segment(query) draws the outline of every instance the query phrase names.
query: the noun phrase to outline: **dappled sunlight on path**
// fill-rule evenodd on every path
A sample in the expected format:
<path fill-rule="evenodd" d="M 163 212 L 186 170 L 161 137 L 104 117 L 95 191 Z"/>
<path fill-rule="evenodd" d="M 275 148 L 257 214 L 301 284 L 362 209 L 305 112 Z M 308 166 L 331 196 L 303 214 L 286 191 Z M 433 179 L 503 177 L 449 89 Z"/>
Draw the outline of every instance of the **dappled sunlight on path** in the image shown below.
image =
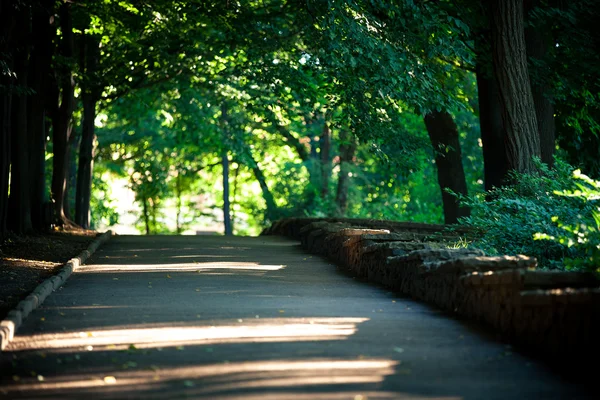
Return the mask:
<path fill-rule="evenodd" d="M 277 342 L 296 341 L 341 340 L 355 333 L 357 324 L 369 320 L 366 318 L 280 318 L 276 319 L 262 319 L 238 320 L 235 325 L 227 325 L 227 320 L 220 324 L 207 326 L 189 323 L 185 324 L 174 324 L 170 326 L 116 327 L 91 331 L 50 333 L 33 335 L 19 335 L 9 346 L 7 350 L 12 351 L 42 350 L 49 351 L 86 351 L 126 350 L 130 348 L 152 348 L 229 343 Z"/>
<path fill-rule="evenodd" d="M 320 400 L 426 399 L 457 400 L 542 398 L 546 399 L 585 398 L 575 385 L 562 381 L 535 363 L 434 309 L 351 279 L 326 261 L 303 253 L 295 242 L 273 237 L 246 238 L 206 237 L 151 237 L 117 236 L 110 241 L 24 322 L 7 352 L 0 354 L 0 397 L 17 398 L 168 399 L 186 397 L 203 399 Z"/>

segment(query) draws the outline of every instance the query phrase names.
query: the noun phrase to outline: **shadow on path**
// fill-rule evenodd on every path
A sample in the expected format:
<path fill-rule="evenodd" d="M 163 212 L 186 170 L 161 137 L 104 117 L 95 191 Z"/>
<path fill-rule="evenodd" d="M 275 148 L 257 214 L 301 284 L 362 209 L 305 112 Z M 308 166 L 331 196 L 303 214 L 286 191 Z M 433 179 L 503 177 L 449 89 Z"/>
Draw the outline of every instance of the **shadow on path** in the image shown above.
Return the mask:
<path fill-rule="evenodd" d="M 581 387 L 558 377 L 531 359 L 513 352 L 511 348 L 482 336 L 460 322 L 426 306 L 351 279 L 324 260 L 304 254 L 294 242 L 275 237 L 235 238 L 200 236 L 115 237 L 26 320 L 7 352 L 0 357 L 0 395 L 9 398 L 136 398 L 281 399 L 582 399 L 588 396 Z"/>

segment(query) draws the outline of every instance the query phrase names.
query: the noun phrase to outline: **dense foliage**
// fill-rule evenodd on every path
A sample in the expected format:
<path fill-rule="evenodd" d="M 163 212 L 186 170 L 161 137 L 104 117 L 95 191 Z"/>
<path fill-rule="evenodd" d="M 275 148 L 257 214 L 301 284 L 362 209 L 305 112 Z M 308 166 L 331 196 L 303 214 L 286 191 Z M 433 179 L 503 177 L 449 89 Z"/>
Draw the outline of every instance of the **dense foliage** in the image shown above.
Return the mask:
<path fill-rule="evenodd" d="M 461 219 L 482 233 L 477 244 L 492 252 L 532 254 L 546 267 L 559 267 L 565 258 L 596 257 L 590 199 L 555 194 L 573 189 L 571 171 L 578 167 L 598 179 L 599 88 L 598 11 L 594 1 L 563 2 L 548 0 L 433 1 L 319 0 L 204 1 L 40 0 L 2 4 L 3 23 L 0 40 L 0 161 L 0 231 L 28 232 L 73 224 L 102 229 L 114 224 L 148 234 L 189 233 L 204 229 L 254 235 L 278 218 L 289 216 L 339 216 L 454 223 Z M 585 230 L 583 242 L 566 239 L 567 235 L 579 235 Z M 544 234 L 547 241 L 534 241 L 534 233 Z M 469 200 L 462 205 L 449 192 Z"/>

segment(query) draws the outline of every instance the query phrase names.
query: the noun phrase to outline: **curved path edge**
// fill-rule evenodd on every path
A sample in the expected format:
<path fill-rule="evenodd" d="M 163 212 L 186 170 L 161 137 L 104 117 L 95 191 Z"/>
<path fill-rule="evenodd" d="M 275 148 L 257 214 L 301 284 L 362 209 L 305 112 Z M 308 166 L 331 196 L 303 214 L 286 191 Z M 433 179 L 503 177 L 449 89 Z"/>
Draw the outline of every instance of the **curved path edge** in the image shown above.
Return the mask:
<path fill-rule="evenodd" d="M 112 230 L 108 230 L 97 236 L 88 247 L 75 257 L 66 262 L 59 272 L 43 281 L 23 300 L 18 303 L 17 306 L 8 313 L 4 320 L 0 321 L 0 351 L 3 351 L 13 338 L 16 331 L 28 315 L 34 310 L 41 306 L 47 297 L 54 291 L 64 284 L 71 274 L 75 271 L 104 243 L 112 236 Z"/>

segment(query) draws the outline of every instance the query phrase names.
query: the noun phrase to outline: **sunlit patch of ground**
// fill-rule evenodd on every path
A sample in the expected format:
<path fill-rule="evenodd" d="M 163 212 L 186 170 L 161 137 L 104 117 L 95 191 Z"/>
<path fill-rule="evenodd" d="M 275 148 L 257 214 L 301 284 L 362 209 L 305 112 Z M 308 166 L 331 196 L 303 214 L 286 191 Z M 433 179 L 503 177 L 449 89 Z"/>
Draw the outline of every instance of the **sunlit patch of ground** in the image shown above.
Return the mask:
<path fill-rule="evenodd" d="M 147 324 L 140 326 L 114 327 L 96 330 L 72 332 L 57 332 L 32 335 L 17 335 L 6 350 L 11 352 L 38 350 L 64 352 L 89 351 L 126 350 L 130 348 L 158 348 L 197 345 L 232 343 L 282 342 L 301 341 L 343 340 L 356 332 L 358 324 L 365 322 L 369 318 L 270 318 L 268 319 L 254 319 L 231 321 L 224 321 L 212 325 L 180 324 L 167 326 Z"/>

